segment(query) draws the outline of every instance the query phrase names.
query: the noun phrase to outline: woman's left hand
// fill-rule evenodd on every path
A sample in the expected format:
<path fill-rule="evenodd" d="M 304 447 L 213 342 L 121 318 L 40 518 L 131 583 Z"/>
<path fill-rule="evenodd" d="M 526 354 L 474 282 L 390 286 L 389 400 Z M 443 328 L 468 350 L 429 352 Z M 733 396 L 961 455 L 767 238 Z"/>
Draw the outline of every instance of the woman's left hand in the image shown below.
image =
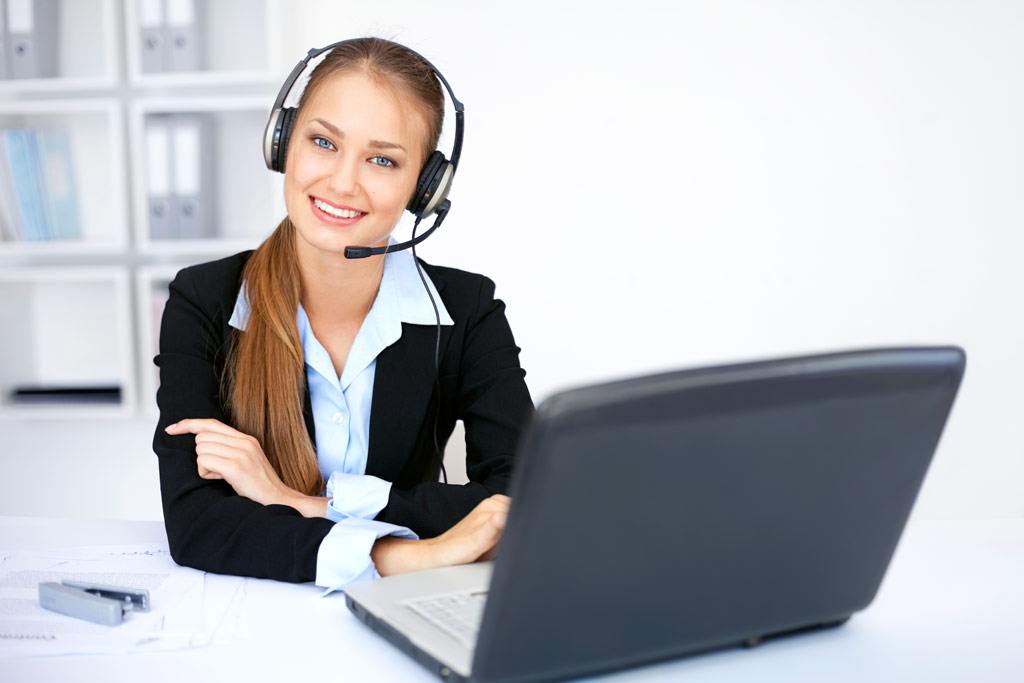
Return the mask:
<path fill-rule="evenodd" d="M 290 505 L 290 500 L 298 494 L 282 482 L 268 460 L 258 440 L 215 419 L 184 419 L 165 428 L 167 434 L 178 435 L 188 433 L 195 434 L 197 464 L 200 477 L 207 479 L 222 479 L 228 482 L 237 493 L 265 505 L 276 503 Z"/>

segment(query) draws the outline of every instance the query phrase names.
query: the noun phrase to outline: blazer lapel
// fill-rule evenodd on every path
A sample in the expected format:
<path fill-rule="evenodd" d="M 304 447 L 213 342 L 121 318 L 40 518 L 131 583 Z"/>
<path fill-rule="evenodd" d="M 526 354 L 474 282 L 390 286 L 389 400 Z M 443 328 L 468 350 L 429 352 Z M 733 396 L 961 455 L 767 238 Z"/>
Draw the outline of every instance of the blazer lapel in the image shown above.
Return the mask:
<path fill-rule="evenodd" d="M 403 323 L 402 336 L 377 356 L 371 407 L 366 473 L 395 482 L 412 453 L 434 386 L 434 355 L 436 327 Z M 445 336 L 450 333 L 450 326 L 442 326 L 441 351 L 445 348 Z"/>
<path fill-rule="evenodd" d="M 434 386 L 435 375 L 434 354 L 437 329 L 435 325 L 425 325 L 402 322 L 402 337 L 377 354 L 368 439 L 366 473 L 395 482 L 412 453 Z M 442 325 L 439 349 L 442 359 L 452 330 L 452 325 Z M 445 280 L 430 278 L 439 293 L 445 288 Z"/>

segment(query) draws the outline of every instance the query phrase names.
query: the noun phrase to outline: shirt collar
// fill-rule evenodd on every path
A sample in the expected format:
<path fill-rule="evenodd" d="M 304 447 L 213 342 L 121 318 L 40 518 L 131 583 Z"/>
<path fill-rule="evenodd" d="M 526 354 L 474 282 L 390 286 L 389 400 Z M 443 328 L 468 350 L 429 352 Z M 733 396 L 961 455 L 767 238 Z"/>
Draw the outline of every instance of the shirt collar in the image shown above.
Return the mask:
<path fill-rule="evenodd" d="M 377 295 L 358 332 L 346 359 L 342 375 L 338 376 L 328 353 L 313 333 L 307 314 L 300 303 L 297 310 L 296 319 L 306 364 L 338 389 L 344 392 L 354 379 L 375 360 L 379 353 L 401 337 L 403 323 L 433 325 L 437 323 L 431 303 L 425 292 L 411 250 L 385 254 L 384 270 Z M 243 331 L 248 321 L 249 305 L 243 281 L 229 324 Z M 438 310 L 441 325 L 454 324 L 429 276 L 424 272 L 424 276 Z M 389 238 L 389 245 L 397 244 L 396 240 Z"/>
<path fill-rule="evenodd" d="M 367 319 L 377 310 L 378 316 L 397 322 L 400 334 L 400 323 L 432 325 L 437 323 L 430 299 L 423 290 L 423 286 L 411 250 L 386 253 L 383 273 L 379 291 Z M 244 331 L 247 325 L 250 309 L 245 284 L 243 280 L 228 324 Z M 454 325 L 453 321 L 443 303 L 429 275 L 424 270 L 423 275 L 435 303 L 441 325 Z M 397 244 L 397 240 L 389 235 L 389 245 Z"/>

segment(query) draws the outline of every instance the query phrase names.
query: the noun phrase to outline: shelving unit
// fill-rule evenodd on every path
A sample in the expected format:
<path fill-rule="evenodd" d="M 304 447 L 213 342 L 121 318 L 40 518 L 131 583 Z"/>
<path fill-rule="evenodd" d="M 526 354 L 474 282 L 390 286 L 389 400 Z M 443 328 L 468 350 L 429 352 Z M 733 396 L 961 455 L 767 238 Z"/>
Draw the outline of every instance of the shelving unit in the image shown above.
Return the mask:
<path fill-rule="evenodd" d="M 136 387 L 130 314 L 128 276 L 122 267 L 25 267 L 3 269 L 0 273 L 0 326 L 5 332 L 0 338 L 0 356 L 5 360 L 0 367 L 0 418 L 126 416 L 136 411 Z M 82 385 L 119 387 L 120 395 L 115 404 L 61 400 L 52 396 L 23 403 L 9 398 L 13 387 L 61 387 Z"/>
<path fill-rule="evenodd" d="M 182 267 L 256 247 L 285 214 L 282 175 L 268 172 L 262 160 L 262 136 L 273 98 L 288 69 L 281 67 L 278 38 L 272 31 L 283 9 L 280 0 L 195 0 L 192 14 L 201 24 L 189 35 L 201 43 L 200 70 L 154 73 L 144 68 L 141 19 L 163 3 L 144 0 L 58 0 L 60 55 L 56 76 L 0 80 L 0 128 L 65 131 L 77 200 L 78 237 L 60 239 L 0 239 L 0 420 L 82 417 L 120 418 L 156 415 L 158 328 L 169 282 Z M 149 218 L 152 158 L 147 152 L 149 127 L 176 116 L 200 122 L 211 132 L 198 156 L 207 170 L 202 182 L 209 210 L 198 232 L 154 235 Z M 12 401 L 14 387 L 117 386 L 117 401 L 61 400 L 61 394 Z M 169 25 L 163 34 L 173 36 L 175 28 Z M 189 180 L 187 171 L 175 180 Z"/>

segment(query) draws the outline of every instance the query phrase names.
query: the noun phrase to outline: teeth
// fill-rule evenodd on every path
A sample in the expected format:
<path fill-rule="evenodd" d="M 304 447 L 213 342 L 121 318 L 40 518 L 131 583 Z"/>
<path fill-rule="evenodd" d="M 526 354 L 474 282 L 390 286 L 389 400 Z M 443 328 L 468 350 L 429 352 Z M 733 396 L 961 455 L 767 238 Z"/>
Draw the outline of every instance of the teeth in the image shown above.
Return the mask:
<path fill-rule="evenodd" d="M 354 218 L 363 215 L 363 212 L 351 210 L 337 209 L 317 199 L 314 199 L 316 206 L 325 212 L 336 217 L 347 218 Z"/>

